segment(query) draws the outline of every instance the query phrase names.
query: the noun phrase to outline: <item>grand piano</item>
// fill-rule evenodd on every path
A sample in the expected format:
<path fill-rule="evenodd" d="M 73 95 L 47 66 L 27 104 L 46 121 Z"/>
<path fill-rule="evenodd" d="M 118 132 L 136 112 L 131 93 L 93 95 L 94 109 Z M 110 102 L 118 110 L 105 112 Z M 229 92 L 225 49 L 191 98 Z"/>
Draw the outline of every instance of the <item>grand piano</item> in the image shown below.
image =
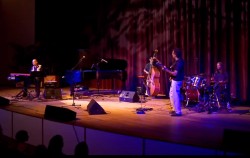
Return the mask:
<path fill-rule="evenodd" d="M 80 70 L 67 70 L 65 76 L 66 82 L 70 85 L 74 85 L 86 82 L 92 80 L 96 80 L 97 84 L 96 84 L 98 89 L 100 89 L 102 85 L 100 85 L 101 81 L 104 80 L 108 80 L 106 79 L 112 80 L 112 85 L 110 85 L 109 89 L 113 89 L 113 90 L 118 88 L 121 89 L 125 89 L 125 86 L 127 78 L 127 70 L 126 72 L 127 65 L 127 61 L 122 59 L 106 59 L 106 60 L 98 62 L 97 64 L 93 64 L 90 69 Z M 114 85 L 115 80 L 120 80 L 122 83 L 121 87 L 115 87 Z"/>

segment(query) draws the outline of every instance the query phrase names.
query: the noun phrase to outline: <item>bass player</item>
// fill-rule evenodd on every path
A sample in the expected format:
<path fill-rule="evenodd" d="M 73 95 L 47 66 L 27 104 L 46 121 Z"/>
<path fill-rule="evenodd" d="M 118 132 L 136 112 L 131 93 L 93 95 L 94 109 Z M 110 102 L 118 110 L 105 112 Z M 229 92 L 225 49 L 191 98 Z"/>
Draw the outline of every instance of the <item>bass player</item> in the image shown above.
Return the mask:
<path fill-rule="evenodd" d="M 150 89 L 149 86 L 151 81 L 152 82 L 149 77 L 151 68 L 153 63 L 153 57 L 149 57 L 148 61 L 149 61 L 145 66 L 144 70 L 143 70 L 146 75 L 146 81 L 144 82 L 145 88 L 145 96 L 149 96 L 150 94 Z"/>

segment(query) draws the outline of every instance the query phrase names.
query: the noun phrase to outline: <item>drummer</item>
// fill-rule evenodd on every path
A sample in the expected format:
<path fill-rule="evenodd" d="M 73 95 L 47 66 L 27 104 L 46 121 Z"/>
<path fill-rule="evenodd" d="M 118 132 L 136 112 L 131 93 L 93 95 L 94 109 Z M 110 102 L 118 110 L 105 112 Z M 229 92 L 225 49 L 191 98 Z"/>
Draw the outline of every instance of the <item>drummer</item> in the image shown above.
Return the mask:
<path fill-rule="evenodd" d="M 211 79 L 214 83 L 213 87 L 216 94 L 218 98 L 221 98 L 221 96 L 224 96 L 224 100 L 227 104 L 227 108 L 230 112 L 231 111 L 230 100 L 230 95 L 228 83 L 229 81 L 228 73 L 225 71 L 224 66 L 222 62 L 217 62 L 216 66 L 216 70 L 212 78 Z"/>

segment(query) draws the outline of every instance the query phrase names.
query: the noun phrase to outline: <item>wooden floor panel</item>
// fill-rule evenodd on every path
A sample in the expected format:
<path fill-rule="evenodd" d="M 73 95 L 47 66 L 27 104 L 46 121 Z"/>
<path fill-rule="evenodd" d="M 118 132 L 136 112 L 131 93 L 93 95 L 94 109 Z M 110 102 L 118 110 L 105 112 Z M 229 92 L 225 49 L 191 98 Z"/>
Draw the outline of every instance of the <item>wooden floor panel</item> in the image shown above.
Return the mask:
<path fill-rule="evenodd" d="M 199 113 L 191 108 L 185 108 L 183 105 L 183 116 L 179 117 L 172 117 L 169 115 L 170 105 L 170 100 L 163 97 L 155 98 L 148 98 L 147 102 L 141 103 L 120 102 L 118 94 L 105 95 L 96 97 L 94 96 L 84 96 L 80 99 L 75 99 L 74 103 L 79 106 L 72 106 L 73 101 L 69 94 L 68 88 L 62 89 L 62 93 L 63 99 L 59 100 L 55 99 L 42 99 L 41 101 L 35 100 L 16 100 L 12 97 L 19 93 L 19 89 L 13 88 L 2 88 L 0 91 L 0 96 L 4 97 L 10 100 L 11 104 L 7 106 L 0 106 L 4 109 L 15 112 L 40 118 L 43 118 L 46 106 L 49 105 L 67 108 L 77 112 L 77 120 L 66 123 L 73 123 L 78 126 L 82 126 L 116 133 L 170 142 L 197 146 L 211 148 L 219 148 L 222 142 L 223 130 L 227 128 L 239 130 L 245 130 L 250 131 L 250 107 L 246 105 L 241 105 L 233 106 L 233 111 L 230 113 L 225 110 L 219 111 L 216 113 L 209 114 L 206 112 Z M 94 99 L 108 114 L 94 115 L 90 115 L 87 110 L 87 107 L 91 99 Z M 137 114 L 135 110 L 142 107 L 145 108 L 152 108 L 152 111 L 145 111 L 145 114 Z"/>

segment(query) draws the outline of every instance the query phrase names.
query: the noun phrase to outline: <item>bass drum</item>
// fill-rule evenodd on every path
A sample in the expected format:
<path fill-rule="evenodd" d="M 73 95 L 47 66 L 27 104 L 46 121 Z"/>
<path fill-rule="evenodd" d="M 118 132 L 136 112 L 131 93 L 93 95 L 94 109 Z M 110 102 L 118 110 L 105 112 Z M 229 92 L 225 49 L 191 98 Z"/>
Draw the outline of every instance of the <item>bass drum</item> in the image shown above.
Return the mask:
<path fill-rule="evenodd" d="M 185 96 L 186 96 L 186 100 L 196 102 L 200 101 L 199 100 L 199 94 L 200 96 L 199 91 L 197 88 L 188 88 L 190 89 L 186 89 Z"/>

